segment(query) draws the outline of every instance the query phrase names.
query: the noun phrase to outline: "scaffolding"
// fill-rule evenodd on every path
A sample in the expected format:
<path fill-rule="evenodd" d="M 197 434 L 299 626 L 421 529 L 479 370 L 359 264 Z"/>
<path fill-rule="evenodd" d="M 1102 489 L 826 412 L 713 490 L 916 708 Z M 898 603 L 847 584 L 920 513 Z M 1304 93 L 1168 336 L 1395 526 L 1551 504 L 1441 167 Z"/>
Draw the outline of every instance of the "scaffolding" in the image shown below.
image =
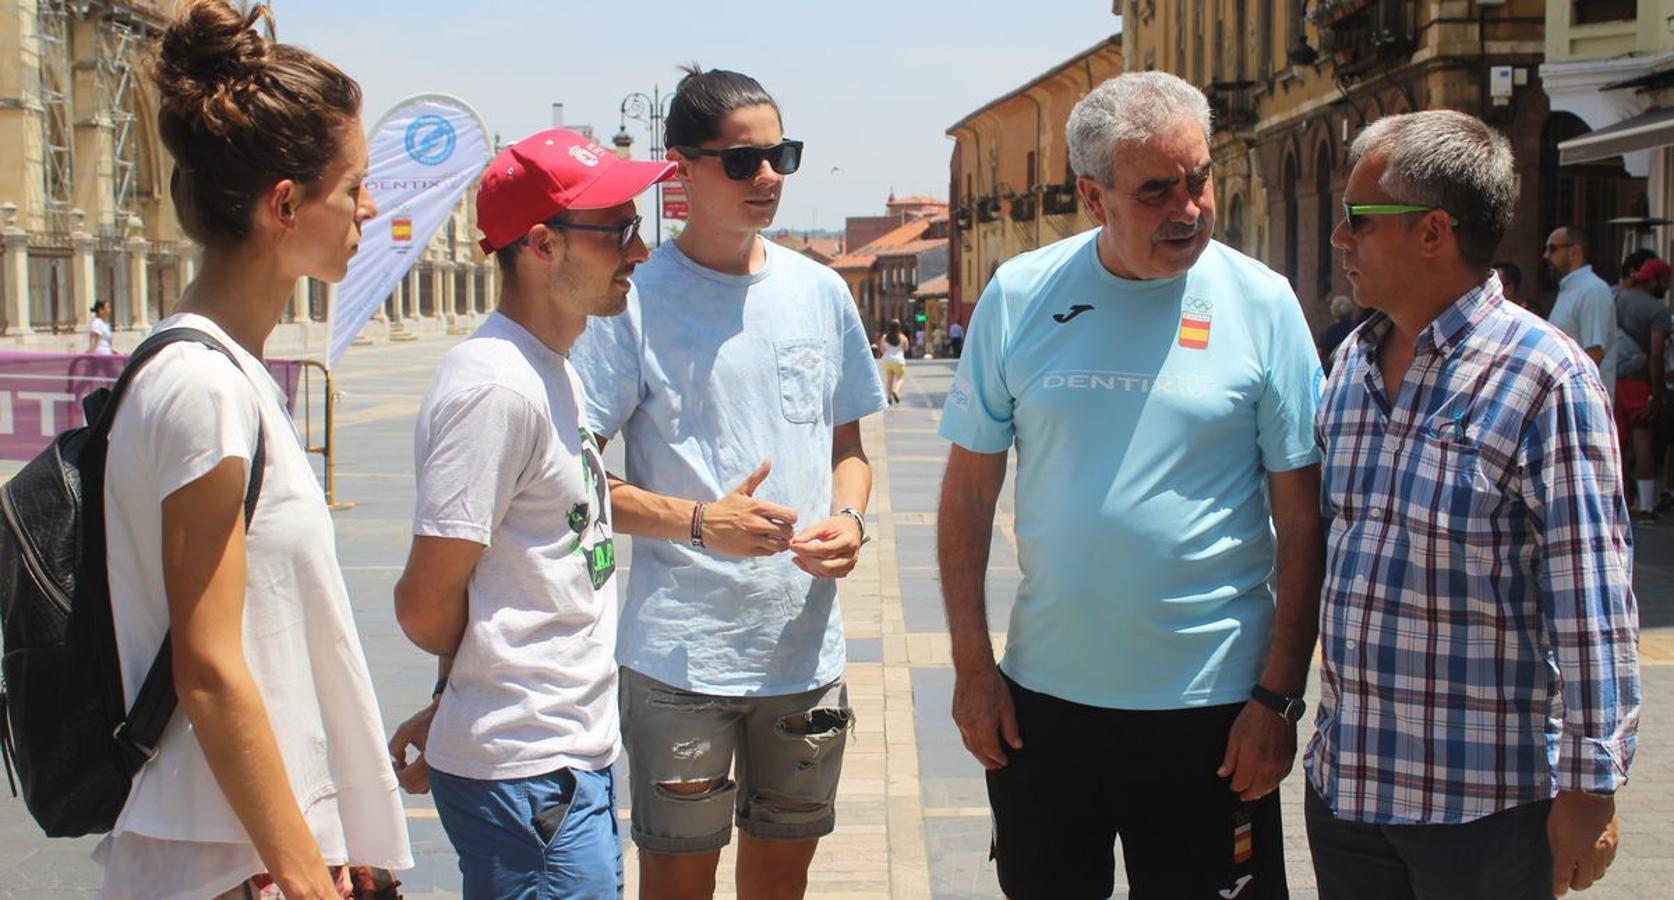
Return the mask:
<path fill-rule="evenodd" d="M 42 112 L 45 211 L 48 230 L 61 233 L 68 232 L 74 199 L 72 108 L 71 95 L 70 10 L 67 0 L 37 0 L 37 37 L 39 48 L 39 90 Z"/>
<path fill-rule="evenodd" d="M 131 219 L 135 215 L 136 145 L 134 102 L 134 58 L 143 35 L 136 23 L 118 6 L 100 19 L 96 29 L 96 70 L 99 114 L 112 127 L 112 192 L 111 219 L 105 224 L 111 235 L 119 238 L 125 235 Z"/>

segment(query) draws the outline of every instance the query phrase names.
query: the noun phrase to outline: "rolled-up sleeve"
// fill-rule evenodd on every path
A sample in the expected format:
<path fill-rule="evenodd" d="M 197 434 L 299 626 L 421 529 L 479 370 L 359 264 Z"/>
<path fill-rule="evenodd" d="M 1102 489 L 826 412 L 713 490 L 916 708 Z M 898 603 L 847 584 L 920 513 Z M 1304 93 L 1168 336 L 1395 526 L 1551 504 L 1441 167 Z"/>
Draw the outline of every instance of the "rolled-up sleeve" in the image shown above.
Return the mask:
<path fill-rule="evenodd" d="M 1628 515 L 1618 467 L 1619 454 L 1609 406 L 1602 385 L 1589 373 L 1573 375 L 1554 386 L 1527 429 L 1519 454 L 1538 545 L 1537 591 L 1546 634 L 1548 660 L 1561 679 L 1563 722 L 1556 775 L 1558 790 L 1612 793 L 1626 782 L 1635 747 L 1641 702 L 1637 607 L 1632 585 L 1632 555 Z"/>

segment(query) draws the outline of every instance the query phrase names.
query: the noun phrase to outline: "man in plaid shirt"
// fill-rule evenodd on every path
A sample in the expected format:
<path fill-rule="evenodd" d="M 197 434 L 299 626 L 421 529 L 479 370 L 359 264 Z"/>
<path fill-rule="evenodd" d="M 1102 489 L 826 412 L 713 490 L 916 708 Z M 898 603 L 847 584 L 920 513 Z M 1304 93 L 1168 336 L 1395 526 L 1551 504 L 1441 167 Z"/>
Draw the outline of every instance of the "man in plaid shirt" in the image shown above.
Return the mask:
<path fill-rule="evenodd" d="M 1323 898 L 1548 898 L 1598 881 L 1615 855 L 1618 829 L 1613 793 L 1625 783 L 1634 748 L 1640 700 L 1630 535 L 1609 401 L 1595 367 L 1574 340 L 1504 298 L 1489 263 L 1512 218 L 1517 192 L 1511 148 L 1504 138 L 1470 115 L 1442 110 L 1380 118 L 1353 143 L 1343 222 L 1333 231 L 1358 303 L 1378 311 L 1342 345 L 1319 408 L 1328 550 L 1321 619 L 1323 678 L 1317 732 L 1307 752 L 1306 819 Z"/>

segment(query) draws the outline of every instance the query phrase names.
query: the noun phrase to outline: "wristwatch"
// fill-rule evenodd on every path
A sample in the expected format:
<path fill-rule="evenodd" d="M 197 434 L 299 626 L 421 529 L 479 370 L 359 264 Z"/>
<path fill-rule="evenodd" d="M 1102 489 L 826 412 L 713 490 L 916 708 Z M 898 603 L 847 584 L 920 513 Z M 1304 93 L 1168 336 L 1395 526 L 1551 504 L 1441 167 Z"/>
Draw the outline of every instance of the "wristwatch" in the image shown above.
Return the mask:
<path fill-rule="evenodd" d="M 1290 724 L 1295 725 L 1303 719 L 1306 709 L 1306 702 L 1301 696 L 1289 697 L 1267 689 L 1258 683 L 1251 689 L 1251 698 L 1277 713 Z"/>

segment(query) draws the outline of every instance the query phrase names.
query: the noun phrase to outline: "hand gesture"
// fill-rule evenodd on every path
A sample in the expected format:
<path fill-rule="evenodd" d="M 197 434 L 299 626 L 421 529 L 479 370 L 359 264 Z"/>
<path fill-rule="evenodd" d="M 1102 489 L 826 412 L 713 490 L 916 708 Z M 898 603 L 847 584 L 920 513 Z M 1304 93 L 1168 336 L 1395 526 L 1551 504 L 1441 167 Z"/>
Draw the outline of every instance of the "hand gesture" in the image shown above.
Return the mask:
<path fill-rule="evenodd" d="M 780 505 L 756 499 L 753 495 L 771 471 L 771 460 L 765 460 L 730 493 L 704 508 L 702 530 L 705 547 L 716 552 L 733 556 L 754 557 L 773 555 L 788 550 L 796 520 L 796 511 Z"/>
<path fill-rule="evenodd" d="M 794 563 L 804 571 L 817 578 L 842 578 L 851 572 L 856 565 L 862 542 L 862 536 L 859 524 L 847 514 L 839 514 L 826 518 L 800 533 L 790 542 L 789 549 L 794 555 Z"/>
<path fill-rule="evenodd" d="M 428 766 L 424 754 L 427 738 L 438 704 L 436 700 L 399 725 L 387 745 L 398 782 L 402 789 L 411 794 L 424 794 L 430 791 Z M 409 745 L 419 751 L 409 763 L 406 755 Z"/>

